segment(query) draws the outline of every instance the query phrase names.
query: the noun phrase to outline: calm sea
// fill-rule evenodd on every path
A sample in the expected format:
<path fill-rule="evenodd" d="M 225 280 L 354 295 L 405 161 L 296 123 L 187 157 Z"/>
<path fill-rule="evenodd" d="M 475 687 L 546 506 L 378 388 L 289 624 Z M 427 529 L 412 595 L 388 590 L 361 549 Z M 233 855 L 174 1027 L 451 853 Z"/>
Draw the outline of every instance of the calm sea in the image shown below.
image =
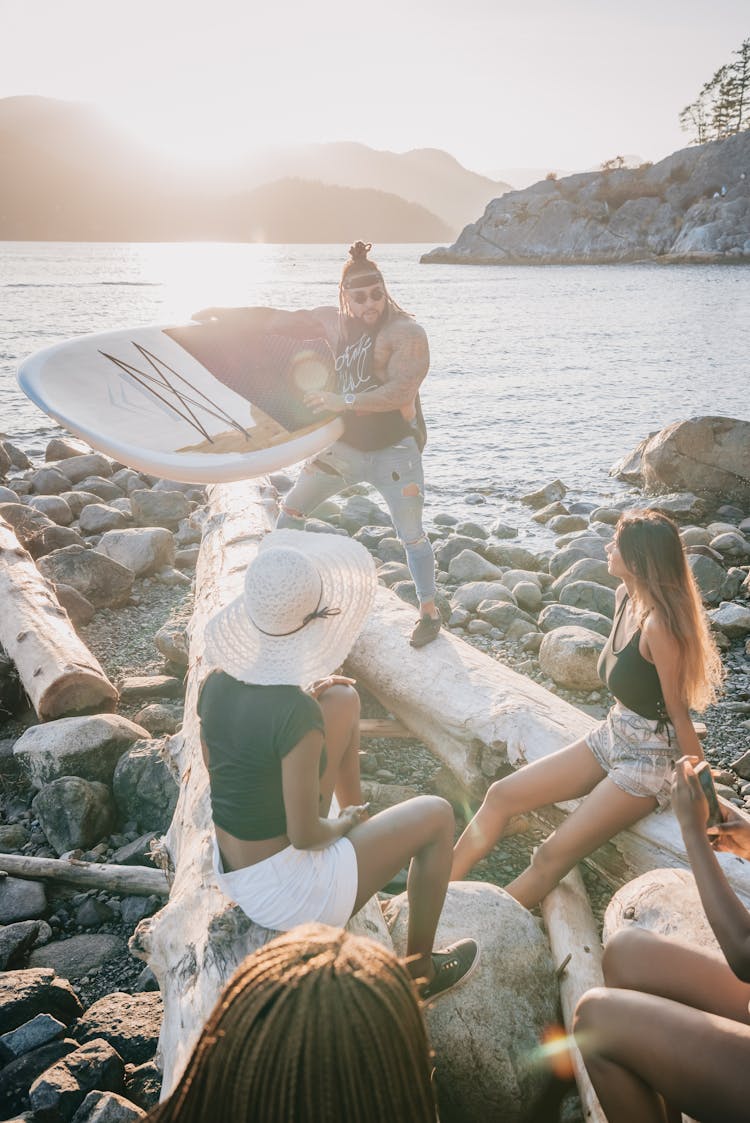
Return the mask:
<path fill-rule="evenodd" d="M 623 487 L 607 477 L 609 466 L 649 433 L 679 419 L 711 412 L 750 420 L 750 267 L 504 267 L 419 266 L 420 245 L 379 246 L 376 256 L 395 298 L 426 327 L 433 362 L 422 395 L 430 435 L 425 457 L 429 508 L 488 521 L 499 516 L 539 536 L 518 497 L 559 475 L 575 497 L 599 500 L 623 494 Z M 137 324 L 181 322 L 205 306 L 267 305 L 294 308 L 336 303 L 343 247 L 227 244 L 110 244 L 0 243 L 0 429 L 37 454 L 58 427 L 23 397 L 14 378 L 18 361 L 38 348 L 78 334 Z M 468 505 L 465 497 L 480 488 L 487 493 L 484 507 Z"/>

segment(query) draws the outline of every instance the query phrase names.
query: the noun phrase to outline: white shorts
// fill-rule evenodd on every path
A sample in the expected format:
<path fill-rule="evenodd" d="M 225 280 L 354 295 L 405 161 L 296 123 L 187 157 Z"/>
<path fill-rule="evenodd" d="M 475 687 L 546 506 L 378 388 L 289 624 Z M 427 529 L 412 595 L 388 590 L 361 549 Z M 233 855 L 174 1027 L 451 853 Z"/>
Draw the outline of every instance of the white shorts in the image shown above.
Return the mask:
<path fill-rule="evenodd" d="M 278 931 L 286 931 L 300 924 L 317 921 L 337 927 L 344 927 L 352 915 L 358 887 L 358 872 L 356 852 L 350 840 L 344 836 L 321 850 L 298 850 L 290 845 L 275 855 L 251 866 L 224 873 L 218 844 L 214 835 L 214 869 L 221 891 L 239 906 L 252 921 L 263 927 Z"/>
<path fill-rule="evenodd" d="M 619 788 L 629 794 L 640 797 L 656 797 L 659 811 L 670 805 L 672 777 L 677 746 L 673 729 L 669 725 L 669 732 L 657 731 L 657 721 L 639 715 L 617 702 L 610 710 L 605 720 L 593 728 L 585 740 L 600 765 Z"/>

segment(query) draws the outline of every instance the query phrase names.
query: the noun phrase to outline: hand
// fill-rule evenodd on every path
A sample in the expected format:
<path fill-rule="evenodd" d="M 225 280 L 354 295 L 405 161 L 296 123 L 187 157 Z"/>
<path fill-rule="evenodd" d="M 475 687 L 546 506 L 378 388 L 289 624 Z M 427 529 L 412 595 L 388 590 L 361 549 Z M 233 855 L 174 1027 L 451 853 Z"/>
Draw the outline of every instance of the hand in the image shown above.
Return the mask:
<path fill-rule="evenodd" d="M 354 686 L 357 680 L 341 675 L 331 675 L 319 680 L 315 681 L 306 687 L 306 692 L 316 699 L 320 697 L 326 690 L 335 685 L 345 685 Z"/>
<path fill-rule="evenodd" d="M 326 391 L 315 390 L 305 394 L 304 401 L 306 406 L 311 409 L 314 413 L 319 414 L 328 412 L 339 413 L 345 409 L 345 404 L 342 395 Z"/>
<path fill-rule="evenodd" d="M 750 817 L 724 798 L 718 796 L 724 822 L 708 828 L 709 839 L 714 849 L 720 851 L 733 853 L 743 858 L 750 859 Z"/>
<path fill-rule="evenodd" d="M 679 822 L 683 835 L 692 831 L 705 834 L 709 813 L 708 804 L 694 771 L 694 764 L 698 763 L 699 758 L 694 756 L 684 756 L 676 762 L 671 792 L 672 807 Z"/>
<path fill-rule="evenodd" d="M 352 805 L 347 807 L 340 811 L 338 819 L 344 822 L 344 834 L 346 834 L 357 825 L 368 817 L 369 807 L 369 803 L 361 805 Z"/>

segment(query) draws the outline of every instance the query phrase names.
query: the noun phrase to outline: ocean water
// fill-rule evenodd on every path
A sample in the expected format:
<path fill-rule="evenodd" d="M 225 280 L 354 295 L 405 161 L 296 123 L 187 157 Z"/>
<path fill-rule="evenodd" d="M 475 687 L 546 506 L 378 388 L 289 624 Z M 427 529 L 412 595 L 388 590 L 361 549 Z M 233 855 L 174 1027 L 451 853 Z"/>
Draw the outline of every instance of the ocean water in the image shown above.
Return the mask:
<path fill-rule="evenodd" d="M 560 476 L 574 497 L 600 501 L 626 493 L 622 485 L 608 477 L 609 467 L 647 434 L 680 419 L 710 413 L 750 419 L 750 266 L 491 267 L 419 265 L 422 245 L 378 246 L 376 256 L 393 297 L 427 329 L 433 362 L 421 396 L 430 434 L 425 454 L 428 512 L 446 511 L 486 523 L 498 517 L 521 527 L 522 536 L 545 537 L 519 501 L 522 494 Z M 42 453 L 46 440 L 60 429 L 25 398 L 14 379 L 18 361 L 38 348 L 78 334 L 138 324 L 183 322 L 196 310 L 209 306 L 267 305 L 300 309 L 337 302 L 337 281 L 346 248 L 328 245 L 0 243 L 0 429 L 27 449 Z M 466 503 L 466 496 L 481 490 L 486 501 L 481 507 Z"/>

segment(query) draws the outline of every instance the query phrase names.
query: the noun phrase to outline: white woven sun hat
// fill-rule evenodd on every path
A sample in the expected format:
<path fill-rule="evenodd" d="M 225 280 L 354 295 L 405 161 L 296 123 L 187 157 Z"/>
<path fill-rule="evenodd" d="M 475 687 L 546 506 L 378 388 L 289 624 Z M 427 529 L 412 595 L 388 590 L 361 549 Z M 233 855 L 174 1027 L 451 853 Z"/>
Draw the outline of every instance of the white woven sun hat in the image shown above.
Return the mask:
<path fill-rule="evenodd" d="M 345 659 L 362 628 L 373 603 L 377 583 L 374 563 L 364 545 L 341 535 L 283 529 L 272 532 L 263 539 L 256 556 L 246 571 L 243 594 L 219 611 L 207 623 L 205 637 L 208 661 L 240 681 L 260 685 L 306 685 L 333 672 Z"/>

